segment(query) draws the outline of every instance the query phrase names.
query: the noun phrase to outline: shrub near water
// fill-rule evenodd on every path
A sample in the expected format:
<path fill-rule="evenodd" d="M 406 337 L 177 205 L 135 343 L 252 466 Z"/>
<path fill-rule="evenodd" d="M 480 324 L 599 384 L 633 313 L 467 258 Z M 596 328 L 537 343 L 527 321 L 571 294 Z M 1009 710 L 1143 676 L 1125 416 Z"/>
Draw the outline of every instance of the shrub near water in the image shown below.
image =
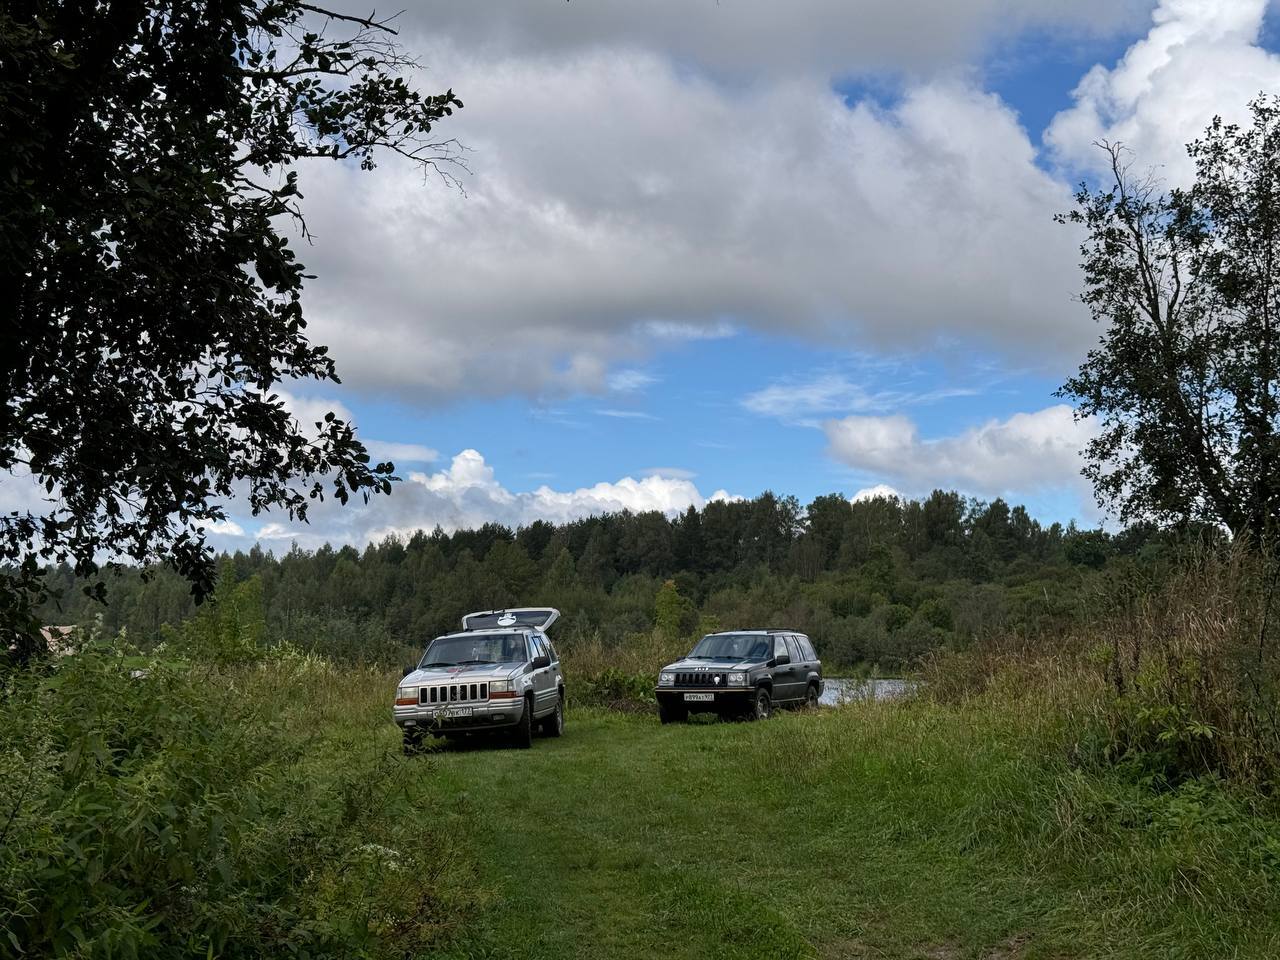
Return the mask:
<path fill-rule="evenodd" d="M 291 695 L 337 680 L 312 661 L 271 663 L 207 674 L 152 661 L 143 677 L 133 677 L 124 659 L 97 648 L 60 660 L 52 673 L 10 675 L 0 700 L 0 946 L 0 957 L 74 954 L 80 956 L 402 956 L 424 949 L 451 923 L 460 898 L 449 896 L 455 863 L 419 817 L 404 816 L 408 772 L 374 730 L 359 730 L 346 756 L 313 758 L 310 752 L 333 749 L 288 731 L 277 715 Z M 255 694 L 272 690 L 271 701 Z"/>
<path fill-rule="evenodd" d="M 1275 649 L 1274 595 L 1277 582 L 1276 562 L 1238 548 L 1226 555 L 1197 555 L 1158 584 L 1138 591 L 1122 612 L 1092 638 L 1092 658 L 1103 667 L 1113 693 L 1106 716 L 1112 758 L 1169 784 L 1208 773 L 1272 790 L 1280 779 L 1280 660 Z"/>
<path fill-rule="evenodd" d="M 990 693 L 1012 705 L 1035 703 L 1069 720 L 1070 752 L 1081 763 L 1125 770 L 1151 787 L 1166 788 L 1197 777 L 1217 778 L 1272 793 L 1280 782 L 1280 652 L 1276 648 L 1280 571 L 1277 563 L 1239 545 L 1228 550 L 1189 549 L 1165 570 L 1117 577 L 1093 621 L 1068 632 L 1056 631 L 1041 637 L 1009 636 L 960 653 L 936 653 L 923 662 L 927 696 L 940 702 L 962 703 Z"/>

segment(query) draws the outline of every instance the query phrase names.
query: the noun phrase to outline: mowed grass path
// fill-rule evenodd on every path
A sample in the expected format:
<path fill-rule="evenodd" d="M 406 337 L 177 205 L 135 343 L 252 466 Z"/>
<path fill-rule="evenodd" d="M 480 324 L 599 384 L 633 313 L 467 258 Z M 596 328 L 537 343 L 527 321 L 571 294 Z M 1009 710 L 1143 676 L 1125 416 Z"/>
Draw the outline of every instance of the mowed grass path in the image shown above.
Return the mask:
<path fill-rule="evenodd" d="M 777 716 L 764 723 L 700 723 L 663 727 L 653 718 L 571 710 L 563 739 L 538 738 L 528 752 L 499 745 L 451 746 L 432 756 L 405 760 L 420 767 L 424 794 L 418 815 L 430 817 L 478 863 L 487 901 L 438 955 L 451 958 L 901 958 L 1280 957 L 1280 918 L 1274 889 L 1259 892 L 1255 876 L 1204 874 L 1205 890 L 1185 886 L 1185 859 L 1200 856 L 1180 839 L 1137 828 L 1091 825 L 1096 786 L 1079 779 L 1020 725 L 994 716 L 968 726 L 952 710 L 870 704 L 854 708 Z"/>

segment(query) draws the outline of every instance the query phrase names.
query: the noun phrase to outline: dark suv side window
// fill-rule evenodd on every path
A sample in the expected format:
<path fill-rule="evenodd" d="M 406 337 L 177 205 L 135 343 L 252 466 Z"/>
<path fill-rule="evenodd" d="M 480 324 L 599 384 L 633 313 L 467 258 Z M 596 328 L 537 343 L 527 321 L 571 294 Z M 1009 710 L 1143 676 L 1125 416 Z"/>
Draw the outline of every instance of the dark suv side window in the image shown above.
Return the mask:
<path fill-rule="evenodd" d="M 786 642 L 789 655 L 793 663 L 801 663 L 806 659 L 797 641 L 797 638 L 791 635 L 786 635 Z"/>
<path fill-rule="evenodd" d="M 816 653 L 809 639 L 802 635 L 798 635 L 796 638 L 804 655 L 806 660 L 811 661 L 817 661 Z"/>
<path fill-rule="evenodd" d="M 785 642 L 784 635 L 779 634 L 774 636 L 774 657 L 790 655 Z"/>

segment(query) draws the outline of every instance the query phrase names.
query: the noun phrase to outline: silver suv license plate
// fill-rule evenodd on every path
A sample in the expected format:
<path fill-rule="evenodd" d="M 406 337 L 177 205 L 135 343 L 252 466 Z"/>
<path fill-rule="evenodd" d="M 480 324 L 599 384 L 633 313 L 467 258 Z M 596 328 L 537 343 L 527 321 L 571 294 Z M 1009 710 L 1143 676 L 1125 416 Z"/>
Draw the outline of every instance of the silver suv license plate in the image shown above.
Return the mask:
<path fill-rule="evenodd" d="M 471 717 L 473 714 L 473 707 L 456 707 L 452 708 L 446 708 L 437 712 L 435 716 L 446 719 Z"/>
<path fill-rule="evenodd" d="M 684 701 L 695 702 L 701 702 L 714 701 L 714 693 L 685 693 L 683 696 Z"/>

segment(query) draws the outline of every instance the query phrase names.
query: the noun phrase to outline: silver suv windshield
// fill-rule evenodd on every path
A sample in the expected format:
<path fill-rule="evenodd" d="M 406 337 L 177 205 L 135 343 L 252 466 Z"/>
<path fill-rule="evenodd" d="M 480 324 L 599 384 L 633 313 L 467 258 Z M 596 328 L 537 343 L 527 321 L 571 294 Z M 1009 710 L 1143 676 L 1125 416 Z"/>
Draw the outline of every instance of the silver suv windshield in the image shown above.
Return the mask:
<path fill-rule="evenodd" d="M 689 658 L 715 659 L 762 660 L 767 658 L 771 643 L 771 636 L 764 634 L 736 633 L 706 635 L 689 654 Z"/>
<path fill-rule="evenodd" d="M 497 663 L 523 663 L 528 659 L 524 634 L 518 633 L 503 634 L 466 635 L 436 639 L 429 647 L 419 664 L 419 668 Z"/>

